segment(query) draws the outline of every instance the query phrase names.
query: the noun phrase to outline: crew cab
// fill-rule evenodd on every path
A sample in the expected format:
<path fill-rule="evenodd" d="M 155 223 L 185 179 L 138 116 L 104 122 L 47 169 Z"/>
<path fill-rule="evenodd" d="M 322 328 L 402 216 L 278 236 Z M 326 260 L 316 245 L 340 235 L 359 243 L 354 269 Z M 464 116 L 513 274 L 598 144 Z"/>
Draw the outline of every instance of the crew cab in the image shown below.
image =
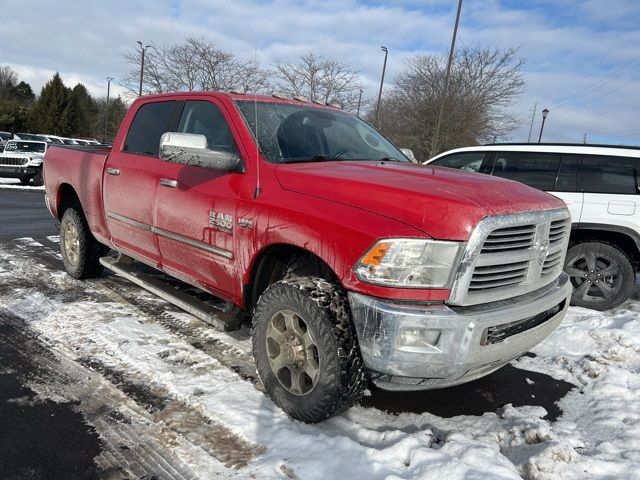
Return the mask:
<path fill-rule="evenodd" d="M 10 140 L 6 143 L 4 151 L 0 155 L 0 177 L 13 178 L 19 179 L 21 183 L 26 185 L 33 181 L 34 186 L 41 186 L 44 184 L 43 173 L 43 161 L 47 148 L 47 143 L 39 141 Z"/>
<path fill-rule="evenodd" d="M 562 270 L 570 227 L 570 214 L 562 200 L 519 183 L 487 176 L 416 165 L 366 122 L 337 108 L 297 99 L 223 92 L 187 93 L 142 96 L 131 105 L 112 146 L 50 146 L 46 156 L 46 200 L 52 215 L 60 221 L 61 253 L 67 272 L 77 279 L 99 275 L 103 264 L 122 272 L 141 262 L 228 301 L 227 314 L 251 317 L 253 350 L 259 376 L 269 397 L 293 418 L 313 423 L 345 410 L 361 397 L 369 379 L 381 388 L 403 390 L 439 388 L 472 380 L 494 371 L 541 341 L 558 325 L 567 311 L 571 285 Z M 104 257 L 110 248 L 118 253 L 118 259 Z"/>

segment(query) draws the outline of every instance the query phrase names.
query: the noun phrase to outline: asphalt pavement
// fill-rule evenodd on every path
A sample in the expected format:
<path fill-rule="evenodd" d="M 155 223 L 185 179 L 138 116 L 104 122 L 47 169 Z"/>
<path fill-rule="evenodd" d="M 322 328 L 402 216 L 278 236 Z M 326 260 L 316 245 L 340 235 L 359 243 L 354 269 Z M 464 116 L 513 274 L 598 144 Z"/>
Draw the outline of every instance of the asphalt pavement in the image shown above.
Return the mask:
<path fill-rule="evenodd" d="M 17 189 L 3 188 L 0 184 L 0 240 L 10 240 L 22 237 L 37 237 L 54 235 L 58 233 L 54 219 L 46 208 L 44 199 L 45 193 L 40 189 Z"/>

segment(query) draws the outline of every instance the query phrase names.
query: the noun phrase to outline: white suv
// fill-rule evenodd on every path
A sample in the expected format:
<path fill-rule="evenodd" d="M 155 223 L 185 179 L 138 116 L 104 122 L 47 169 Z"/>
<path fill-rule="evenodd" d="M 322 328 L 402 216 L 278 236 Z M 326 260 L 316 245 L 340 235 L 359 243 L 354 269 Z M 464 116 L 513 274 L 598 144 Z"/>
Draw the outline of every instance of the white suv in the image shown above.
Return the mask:
<path fill-rule="evenodd" d="M 454 168 L 497 176 L 518 181 L 553 194 L 566 202 L 572 214 L 572 229 L 565 267 L 574 288 L 571 304 L 599 310 L 606 310 L 620 305 L 632 294 L 635 284 L 635 273 L 640 266 L 640 148 L 585 145 L 547 144 L 496 144 L 451 150 L 428 160 L 425 164 Z"/>

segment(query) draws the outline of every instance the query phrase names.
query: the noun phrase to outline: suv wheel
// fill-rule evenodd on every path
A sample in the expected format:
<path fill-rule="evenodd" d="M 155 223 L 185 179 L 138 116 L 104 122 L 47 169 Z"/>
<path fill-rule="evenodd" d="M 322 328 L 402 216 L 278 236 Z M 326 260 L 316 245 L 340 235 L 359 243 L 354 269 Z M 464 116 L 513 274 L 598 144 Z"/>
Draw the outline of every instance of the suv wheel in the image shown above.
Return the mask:
<path fill-rule="evenodd" d="M 44 179 L 43 172 L 42 168 L 31 178 L 33 178 L 33 182 L 34 186 L 43 186 L 44 184 Z"/>
<path fill-rule="evenodd" d="M 630 259 L 624 252 L 617 247 L 603 242 L 592 241 L 579 243 L 568 249 L 565 270 L 570 277 L 574 290 L 572 296 L 571 304 L 577 306 L 603 311 L 619 306 L 632 295 L 635 285 L 635 272 Z"/>
<path fill-rule="evenodd" d="M 366 385 L 366 376 L 346 296 L 341 288 L 323 279 L 311 277 L 302 277 L 277 282 L 271 285 L 258 300 L 253 317 L 253 350 L 258 372 L 266 392 L 278 406 L 293 418 L 310 423 L 318 422 L 349 408 L 362 396 Z"/>
<path fill-rule="evenodd" d="M 30 181 L 31 181 L 31 177 L 27 176 L 23 176 L 18 178 L 21 184 L 24 185 L 29 185 Z"/>

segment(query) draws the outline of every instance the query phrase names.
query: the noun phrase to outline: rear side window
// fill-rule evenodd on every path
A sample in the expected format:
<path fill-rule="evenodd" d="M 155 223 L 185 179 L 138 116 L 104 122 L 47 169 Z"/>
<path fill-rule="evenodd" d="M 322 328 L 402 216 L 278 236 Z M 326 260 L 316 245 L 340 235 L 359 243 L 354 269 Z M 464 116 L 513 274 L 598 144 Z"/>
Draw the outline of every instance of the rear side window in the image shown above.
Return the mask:
<path fill-rule="evenodd" d="M 567 154 L 563 154 L 558 173 L 554 190 L 560 192 L 578 192 L 578 185 L 577 181 L 579 168 L 579 155 Z"/>
<path fill-rule="evenodd" d="M 487 154 L 484 152 L 465 152 L 463 153 L 455 153 L 441 158 L 430 163 L 432 165 L 453 168 L 467 171 L 480 172 L 484 160 Z"/>
<path fill-rule="evenodd" d="M 583 191 L 589 193 L 628 194 L 634 194 L 638 193 L 638 175 L 637 170 L 640 159 L 623 157 L 605 156 L 585 156 L 583 159 Z"/>
<path fill-rule="evenodd" d="M 240 155 L 231 130 L 227 122 L 219 108 L 214 104 L 208 101 L 187 101 L 183 110 L 178 127 L 177 132 L 203 135 L 207 138 L 208 148 L 212 150 L 216 150 L 228 152 Z"/>
<path fill-rule="evenodd" d="M 537 189 L 544 190 L 553 190 L 560 165 L 561 159 L 561 154 L 553 154 L 533 152 L 497 152 L 493 168 L 493 175 L 520 182 Z"/>
<path fill-rule="evenodd" d="M 124 151 L 144 155 L 159 156 L 159 148 L 160 136 L 171 129 L 171 121 L 176 105 L 176 101 L 168 101 L 166 102 L 157 102 L 144 104 L 137 112 L 128 132 L 124 147 Z"/>

